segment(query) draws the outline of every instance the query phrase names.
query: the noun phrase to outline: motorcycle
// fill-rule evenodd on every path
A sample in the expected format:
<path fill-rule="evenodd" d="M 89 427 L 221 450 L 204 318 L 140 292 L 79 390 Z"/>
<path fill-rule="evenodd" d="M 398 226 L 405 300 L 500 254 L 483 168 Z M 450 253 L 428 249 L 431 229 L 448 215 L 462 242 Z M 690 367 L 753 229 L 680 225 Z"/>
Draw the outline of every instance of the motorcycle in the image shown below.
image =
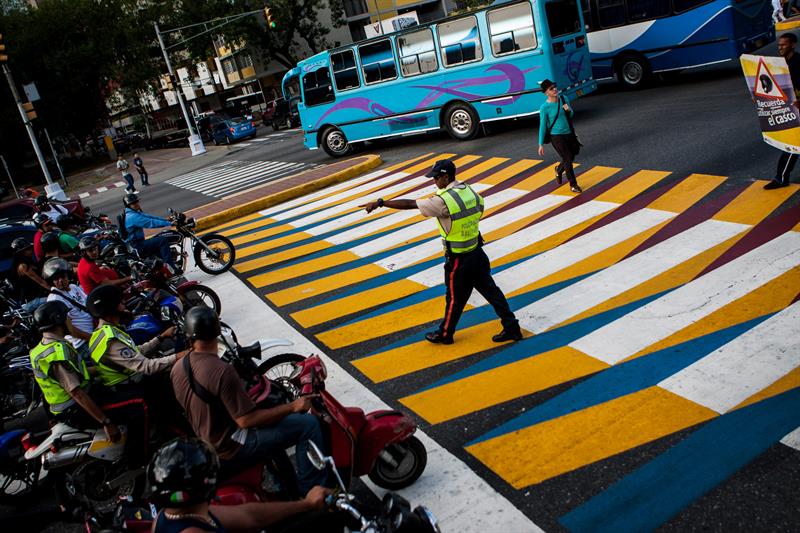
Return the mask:
<path fill-rule="evenodd" d="M 327 372 L 324 362 L 317 356 L 304 357 L 296 354 L 282 354 L 270 358 L 258 367 L 259 373 L 283 387 L 293 400 L 300 395 L 315 394 L 312 412 L 318 416 L 331 449 L 332 455 L 343 472 L 348 486 L 352 478 L 367 475 L 376 485 L 391 490 L 403 489 L 415 482 L 422 475 L 427 463 L 427 452 L 421 441 L 412 434 L 416 431 L 416 423 L 407 415 L 398 411 L 384 410 L 367 413 L 356 407 L 346 407 L 339 403 L 325 387 Z"/>
<path fill-rule="evenodd" d="M 183 306 L 178 298 L 156 289 L 148 289 L 134 293 L 126 292 L 127 296 L 126 307 L 133 313 L 134 318 L 126 327 L 127 332 L 136 344 L 140 345 L 152 339 L 170 327 L 177 326 L 178 331 L 174 337 L 175 351 L 181 351 L 184 347 L 181 333 L 183 321 Z"/>
<path fill-rule="evenodd" d="M 235 248 L 232 242 L 226 237 L 217 233 L 208 233 L 198 237 L 194 231 L 197 222 L 192 218 L 187 218 L 185 214 L 169 209 L 170 215 L 169 219 L 175 223 L 175 228 L 160 232 L 158 235 L 167 239 L 173 252 L 173 262 L 178 268 L 180 274 L 186 271 L 186 261 L 188 254 L 185 249 L 185 242 L 188 238 L 192 244 L 193 255 L 195 262 L 200 269 L 209 274 L 215 275 L 224 273 L 231 268 L 235 260 Z"/>
<path fill-rule="evenodd" d="M 0 437 L 0 497 L 18 497 L 27 495 L 36 490 L 40 477 L 41 461 L 27 460 L 24 456 L 25 449 L 23 440 L 27 432 L 21 429 L 5 432 Z"/>
<path fill-rule="evenodd" d="M 189 309 L 197 305 L 204 305 L 211 308 L 219 315 L 221 314 L 221 300 L 214 290 L 196 281 L 189 281 L 181 276 L 174 276 L 169 268 L 158 258 L 150 258 L 146 260 L 129 259 L 130 270 L 134 281 L 131 290 L 138 291 L 153 289 L 163 290 L 179 298 L 185 309 Z"/>

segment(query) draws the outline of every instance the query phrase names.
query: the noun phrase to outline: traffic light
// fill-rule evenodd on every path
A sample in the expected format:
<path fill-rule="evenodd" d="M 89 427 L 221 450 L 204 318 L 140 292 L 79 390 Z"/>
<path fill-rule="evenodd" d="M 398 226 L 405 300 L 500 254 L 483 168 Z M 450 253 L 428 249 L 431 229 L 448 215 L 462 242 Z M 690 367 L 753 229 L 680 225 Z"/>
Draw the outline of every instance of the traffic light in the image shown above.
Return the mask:
<path fill-rule="evenodd" d="M 277 26 L 276 22 L 273 20 L 272 11 L 270 7 L 265 7 L 264 10 L 264 16 L 266 24 L 268 28 L 273 29 Z"/>
<path fill-rule="evenodd" d="M 8 57 L 4 52 L 6 51 L 6 47 L 4 43 L 3 42 L 3 36 L 4 35 L 0 34 L 0 63 L 4 63 L 8 61 Z"/>
<path fill-rule="evenodd" d="M 32 103 L 28 102 L 22 104 L 23 109 L 24 109 L 29 120 L 37 119 L 37 115 L 34 109 L 34 107 Z"/>

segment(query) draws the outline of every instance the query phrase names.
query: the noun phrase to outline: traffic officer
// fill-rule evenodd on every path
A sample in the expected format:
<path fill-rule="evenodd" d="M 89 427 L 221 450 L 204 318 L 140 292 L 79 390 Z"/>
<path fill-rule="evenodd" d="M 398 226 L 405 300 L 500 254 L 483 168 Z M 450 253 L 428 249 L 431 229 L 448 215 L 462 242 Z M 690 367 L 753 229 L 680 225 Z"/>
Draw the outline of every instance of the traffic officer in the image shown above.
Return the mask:
<path fill-rule="evenodd" d="M 517 341 L 522 338 L 520 327 L 504 296 L 491 277 L 489 260 L 482 248 L 483 241 L 479 231 L 479 221 L 483 213 L 484 199 L 469 185 L 456 181 L 456 167 L 450 159 L 438 160 L 427 176 L 433 178 L 439 191 L 432 197 L 418 200 L 402 199 L 385 200 L 381 198 L 364 205 L 368 214 L 378 207 L 389 207 L 395 209 L 419 209 L 423 216 L 436 218 L 445 250 L 445 266 L 446 304 L 445 315 L 437 330 L 427 333 L 425 337 L 431 343 L 452 344 L 455 328 L 471 293 L 474 288 L 491 304 L 501 321 L 503 328 L 499 334 L 493 336 L 493 342 Z"/>
<path fill-rule="evenodd" d="M 68 307 L 61 301 L 48 301 L 37 308 L 34 314 L 34 320 L 43 337 L 40 343 L 31 350 L 30 355 L 34 376 L 53 415 L 58 420 L 74 427 L 85 427 L 87 421 L 91 424 L 92 420 L 102 425 L 109 440 L 116 443 L 121 435 L 119 429 L 87 393 L 90 383 L 90 376 L 85 363 L 79 356 L 70 342 L 66 340 Z"/>

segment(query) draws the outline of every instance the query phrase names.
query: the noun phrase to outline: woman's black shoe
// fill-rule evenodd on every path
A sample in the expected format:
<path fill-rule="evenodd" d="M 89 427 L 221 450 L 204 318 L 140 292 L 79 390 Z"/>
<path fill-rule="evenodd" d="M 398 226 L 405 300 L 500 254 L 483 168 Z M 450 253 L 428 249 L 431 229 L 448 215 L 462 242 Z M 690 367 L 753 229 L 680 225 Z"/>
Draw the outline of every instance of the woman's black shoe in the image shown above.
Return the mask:
<path fill-rule="evenodd" d="M 433 331 L 435 332 L 430 332 L 425 335 L 425 339 L 431 343 L 452 345 L 454 341 L 452 336 L 444 336 L 440 331 Z"/>
<path fill-rule="evenodd" d="M 514 330 L 510 330 L 504 329 L 498 334 L 493 336 L 492 339 L 495 342 L 518 341 L 522 339 L 523 337 L 521 330 L 518 329 Z"/>

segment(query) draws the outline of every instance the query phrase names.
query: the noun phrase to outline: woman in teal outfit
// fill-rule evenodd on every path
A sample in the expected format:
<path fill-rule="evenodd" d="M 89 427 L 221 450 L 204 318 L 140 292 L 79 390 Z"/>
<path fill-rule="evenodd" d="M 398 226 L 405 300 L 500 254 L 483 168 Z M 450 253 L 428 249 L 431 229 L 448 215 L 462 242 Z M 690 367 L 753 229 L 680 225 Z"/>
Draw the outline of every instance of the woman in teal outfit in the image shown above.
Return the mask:
<path fill-rule="evenodd" d="M 544 156 L 544 144 L 551 142 L 554 148 L 561 158 L 561 161 L 556 168 L 556 183 L 561 184 L 565 173 L 570 184 L 572 192 L 581 193 L 582 191 L 577 182 L 574 171 L 573 164 L 574 159 L 580 149 L 580 145 L 571 125 L 571 119 L 574 113 L 566 97 L 559 94 L 556 84 L 547 78 L 540 83 L 540 87 L 547 97 L 547 99 L 540 108 L 539 146 L 538 150 L 539 156 Z"/>

